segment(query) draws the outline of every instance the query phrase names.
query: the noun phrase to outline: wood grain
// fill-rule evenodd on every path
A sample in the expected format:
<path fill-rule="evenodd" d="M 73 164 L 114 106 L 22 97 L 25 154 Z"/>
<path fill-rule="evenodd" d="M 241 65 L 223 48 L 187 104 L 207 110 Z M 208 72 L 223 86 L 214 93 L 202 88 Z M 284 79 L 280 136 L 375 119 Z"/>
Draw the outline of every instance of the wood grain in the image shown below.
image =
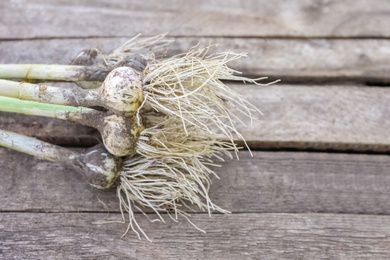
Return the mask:
<path fill-rule="evenodd" d="M 247 85 L 239 86 L 235 85 L 235 89 L 240 92 L 250 101 L 263 111 L 264 116 L 259 117 L 255 124 L 240 129 L 253 148 L 275 148 L 279 147 L 305 149 L 325 149 L 365 151 L 390 151 L 390 137 L 387 132 L 390 127 L 390 110 L 388 103 L 390 96 L 390 91 L 386 88 L 342 86 L 287 86 L 282 85 L 266 87 L 259 87 Z"/>
<path fill-rule="evenodd" d="M 211 44 L 219 44 L 213 51 L 230 51 L 247 53 L 249 57 L 241 59 L 230 64 L 231 66 L 247 75 L 255 77 L 268 76 L 272 79 L 280 79 L 285 83 L 303 83 L 308 84 L 312 82 L 320 83 L 339 82 L 381 84 L 390 84 L 390 76 L 388 72 L 390 68 L 389 56 L 390 50 L 390 40 L 380 39 L 364 39 L 358 40 L 336 39 L 260 39 L 222 38 L 181 37 L 175 38 L 170 50 L 169 55 L 185 52 L 200 42 L 202 47 Z M 112 50 L 124 42 L 128 38 L 110 38 L 106 39 L 78 39 L 7 41 L 0 41 L 0 63 L 51 63 L 68 64 L 82 49 L 96 47 L 108 52 Z"/>
<path fill-rule="evenodd" d="M 247 85 L 229 85 L 262 111 L 263 115 L 258 114 L 252 126 L 247 118 L 241 118 L 248 126 L 239 125 L 238 127 L 252 149 L 296 149 L 303 150 L 310 149 L 319 150 L 390 152 L 390 137 L 387 132 L 390 127 L 390 108 L 388 104 L 390 93 L 388 88 L 338 85 L 332 86 L 308 85 L 304 86 L 279 84 L 267 87 L 262 87 Z M 44 119 L 37 117 L 26 117 L 14 114 L 0 113 L 0 128 L 38 137 L 45 140 L 59 144 L 88 146 L 98 142 L 98 133 L 92 129 L 71 124 L 58 120 Z"/>
<path fill-rule="evenodd" d="M 250 157 L 248 152 L 242 152 L 239 161 L 234 160 L 222 164 L 223 167 L 215 169 L 221 179 L 214 179 L 210 195 L 216 204 L 228 210 L 236 213 L 259 212 L 287 212 L 291 213 L 314 212 L 341 213 L 390 214 L 390 203 L 388 199 L 390 195 L 390 176 L 386 173 L 390 172 L 390 157 L 377 155 L 272 152 L 254 152 L 254 158 Z M 91 187 L 73 170 L 56 164 L 38 160 L 26 155 L 0 148 L 0 155 L 1 180 L 0 187 L 0 211 L 73 212 L 119 212 L 115 191 L 101 191 Z"/>
<path fill-rule="evenodd" d="M 168 32 L 172 35 L 182 36 L 269 37 L 390 37 L 389 22 L 390 3 L 385 0 L 379 0 L 371 1 L 369 5 L 366 0 L 326 1 L 312 1 L 308 0 L 292 1 L 276 0 L 271 2 L 266 0 L 254 1 L 219 0 L 214 2 L 194 0 L 182 2 L 171 0 L 162 2 L 157 0 L 149 1 L 126 1 L 114 0 L 109 3 L 101 0 L 97 1 L 90 0 L 81 2 L 76 0 L 61 1 L 41 0 L 23 0 L 15 1 L 7 0 L 0 3 L 0 39 L 14 39 L 64 37 L 93 37 L 124 36 L 139 33 L 143 33 L 151 35 Z"/>
<path fill-rule="evenodd" d="M 138 240 L 134 234 L 130 233 L 122 239 L 120 237 L 126 226 L 122 224 L 104 223 L 120 219 L 119 214 L 50 214 L 28 213 L 0 213 L 0 236 L 2 240 L 0 247 L 0 255 L 5 259 L 15 258 L 20 259 L 173 259 L 318 259 L 388 259 L 390 255 L 388 246 L 390 242 L 390 216 L 326 214 L 236 214 L 231 216 L 215 215 L 210 218 L 205 214 L 200 214 L 193 217 L 195 223 L 207 230 L 207 234 L 202 234 L 184 221 L 177 223 L 150 223 L 144 218 L 138 220 L 154 243 Z"/>

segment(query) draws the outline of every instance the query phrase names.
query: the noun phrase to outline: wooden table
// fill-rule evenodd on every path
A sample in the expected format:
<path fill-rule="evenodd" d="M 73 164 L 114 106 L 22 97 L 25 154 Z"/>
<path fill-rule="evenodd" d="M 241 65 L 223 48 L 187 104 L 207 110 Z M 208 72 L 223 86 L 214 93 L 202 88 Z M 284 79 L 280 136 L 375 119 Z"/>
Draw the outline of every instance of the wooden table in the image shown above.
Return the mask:
<path fill-rule="evenodd" d="M 241 160 L 228 162 L 216 170 L 222 180 L 215 180 L 210 194 L 215 203 L 233 212 L 230 216 L 197 212 L 193 214 L 193 222 L 207 230 L 206 234 L 200 233 L 184 220 L 178 222 L 150 223 L 138 213 L 139 221 L 153 241 L 139 240 L 132 232 L 121 238 L 127 224 L 106 222 L 121 220 L 115 191 L 105 192 L 89 187 L 74 170 L 5 149 L 0 148 L 0 259 L 390 259 L 390 91 L 387 86 L 390 82 L 390 2 L 386 0 L 272 1 L 198 1 L 127 1 L 115 0 L 109 1 L 43 0 L 0 1 L 0 63 L 52 63 L 67 64 L 83 48 L 96 47 L 109 51 L 137 33 L 149 36 L 167 32 L 174 41 L 170 53 L 184 52 L 199 42 L 203 45 L 218 44 L 216 51 L 230 50 L 248 53 L 248 58 L 237 61 L 232 66 L 253 77 L 268 76 L 272 79 L 280 78 L 283 82 L 269 87 L 259 87 L 241 84 L 230 84 L 264 112 L 252 126 L 240 128 L 253 150 L 253 157 L 246 151 L 241 151 Z M 90 129 L 54 120 L 0 113 L 0 128 L 30 135 L 65 146 L 84 147 L 96 142 L 96 133 Z"/>

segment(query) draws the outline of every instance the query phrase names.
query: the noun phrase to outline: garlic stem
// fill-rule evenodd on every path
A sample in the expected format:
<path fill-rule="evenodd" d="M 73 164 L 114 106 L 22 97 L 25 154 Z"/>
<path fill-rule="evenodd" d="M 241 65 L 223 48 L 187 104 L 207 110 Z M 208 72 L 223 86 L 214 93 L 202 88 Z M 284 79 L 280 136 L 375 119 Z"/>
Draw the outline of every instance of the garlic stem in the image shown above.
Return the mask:
<path fill-rule="evenodd" d="M 107 189 L 113 186 L 116 182 L 119 176 L 122 165 L 122 160 L 112 155 L 100 145 L 88 149 L 82 152 L 76 152 L 69 149 L 58 146 L 30 137 L 4 130 L 0 130 L 0 146 L 1 146 L 34 156 L 40 159 L 56 162 L 69 166 L 73 166 L 79 173 L 83 174 L 90 185 L 100 189 Z"/>
<path fill-rule="evenodd" d="M 88 66 L 66 65 L 57 65 L 35 64 L 0 64 L 0 78 L 5 79 L 22 79 L 27 81 L 34 80 L 61 81 L 103 81 L 107 75 L 110 71 L 110 69 L 105 69 L 101 67 Z"/>
<path fill-rule="evenodd" d="M 61 105 L 90 107 L 95 106 L 102 106 L 116 114 L 121 115 L 127 115 L 136 113 L 143 101 L 143 86 L 141 73 L 129 67 L 118 67 L 108 74 L 101 87 L 93 90 L 79 89 L 70 90 L 56 87 L 26 83 L 22 83 L 6 80 L 0 80 L 0 95 L 20 99 Z"/>
<path fill-rule="evenodd" d="M 8 148 L 34 156 L 43 159 L 54 162 L 58 162 L 67 165 L 72 165 L 72 163 L 79 155 L 79 153 L 72 151 L 68 149 L 50 144 L 39 140 L 35 138 L 29 137 L 19 134 L 4 130 L 0 130 L 0 146 Z"/>
<path fill-rule="evenodd" d="M 48 117 L 60 119 L 96 128 L 101 134 L 106 149 L 112 154 L 119 157 L 131 155 L 135 153 L 137 140 L 143 128 L 136 119 L 135 116 L 131 117 L 118 116 L 109 112 L 104 112 L 93 109 L 82 107 L 65 106 L 35 102 L 0 96 L 0 111 L 21 113 L 24 114 Z"/>
<path fill-rule="evenodd" d="M 81 119 L 86 115 L 91 114 L 97 115 L 96 114 L 104 113 L 89 108 L 69 106 L 55 105 L 23 100 L 19 100 L 19 99 L 0 96 L 0 111 L 7 112 L 11 112 L 20 113 L 28 115 L 32 115 L 48 117 L 66 120 L 94 127 Z"/>
<path fill-rule="evenodd" d="M 42 85 L 0 79 L 0 95 L 2 96 L 24 100 L 61 105 L 74 106 L 82 106 L 86 107 L 97 106 L 101 105 L 99 101 L 100 101 L 97 91 L 93 90 L 75 89 L 64 89 L 64 88 Z"/>

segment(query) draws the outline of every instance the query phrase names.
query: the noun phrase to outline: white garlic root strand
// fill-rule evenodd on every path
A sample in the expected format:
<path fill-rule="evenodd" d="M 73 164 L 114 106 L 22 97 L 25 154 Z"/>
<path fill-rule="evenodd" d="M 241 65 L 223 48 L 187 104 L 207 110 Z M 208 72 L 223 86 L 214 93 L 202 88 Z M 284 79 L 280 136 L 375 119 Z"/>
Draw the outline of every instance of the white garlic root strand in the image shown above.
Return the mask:
<path fill-rule="evenodd" d="M 219 166 L 213 160 L 218 159 L 222 161 L 226 158 L 231 158 L 229 151 L 233 151 L 237 154 L 239 149 L 233 140 L 237 137 L 245 142 L 243 137 L 236 128 L 236 123 L 243 123 L 238 114 L 244 115 L 252 121 L 254 112 L 260 112 L 237 93 L 224 84 L 221 80 L 230 80 L 241 81 L 261 85 L 257 81 L 266 78 L 252 79 L 234 75 L 238 73 L 227 66 L 228 62 L 242 57 L 243 54 L 227 53 L 208 55 L 208 49 L 192 49 L 188 53 L 161 60 L 156 60 L 148 64 L 144 72 L 144 83 L 145 101 L 144 105 L 140 110 L 140 115 L 144 118 L 145 128 L 138 140 L 137 149 L 138 156 L 125 160 L 124 169 L 121 174 L 121 183 L 117 192 L 120 199 L 121 210 L 128 212 L 129 227 L 137 234 L 141 233 L 146 236 L 137 222 L 133 210 L 138 209 L 150 208 L 157 214 L 158 220 L 165 221 L 160 213 L 166 213 L 176 222 L 179 215 L 189 220 L 187 211 L 196 205 L 199 209 L 210 212 L 215 211 L 229 213 L 210 201 L 208 194 L 211 183 L 210 176 L 215 174 L 211 167 Z M 217 138 L 223 134 L 228 141 L 222 141 Z"/>
<path fill-rule="evenodd" d="M 222 161 L 226 158 L 232 158 L 228 150 L 234 148 L 230 143 L 217 140 L 206 132 L 194 126 L 189 126 L 187 134 L 182 131 L 182 122 L 178 118 L 159 116 L 146 116 L 149 122 L 154 120 L 158 123 L 153 127 L 147 128 L 142 132 L 137 145 L 138 155 L 125 159 L 123 169 L 120 175 L 120 184 L 117 189 L 121 211 L 128 213 L 129 228 L 137 234 L 141 233 L 148 238 L 138 223 L 134 214 L 134 209 L 141 211 L 146 208 L 152 209 L 157 215 L 157 220 L 165 222 L 162 213 L 166 213 L 173 221 L 178 221 L 179 216 L 183 217 L 198 229 L 201 230 L 189 220 L 190 215 L 186 211 L 194 211 L 194 206 L 209 213 L 216 211 L 223 213 L 230 213 L 213 203 L 208 195 L 211 183 L 211 176 L 218 177 L 210 167 L 219 165 L 213 162 L 216 158 Z"/>
<path fill-rule="evenodd" d="M 234 146 L 234 139 L 237 138 L 245 141 L 243 137 L 236 128 L 236 123 L 241 123 L 245 125 L 240 119 L 238 113 L 247 117 L 252 121 L 254 112 L 260 111 L 243 98 L 240 94 L 235 92 L 222 82 L 222 80 L 228 80 L 241 81 L 261 85 L 258 81 L 266 78 L 250 79 L 245 77 L 235 76 L 238 72 L 228 67 L 227 63 L 243 57 L 244 54 L 229 53 L 212 54 L 208 54 L 209 48 L 204 49 L 192 49 L 187 53 L 171 57 L 167 59 L 157 60 L 153 63 L 149 63 L 144 72 L 145 105 L 146 104 L 155 110 L 167 115 L 178 118 L 182 121 L 183 127 L 183 131 L 188 132 L 187 128 L 192 125 L 205 130 L 212 135 L 224 135 Z M 268 85 L 275 82 L 272 82 L 264 85 Z"/>

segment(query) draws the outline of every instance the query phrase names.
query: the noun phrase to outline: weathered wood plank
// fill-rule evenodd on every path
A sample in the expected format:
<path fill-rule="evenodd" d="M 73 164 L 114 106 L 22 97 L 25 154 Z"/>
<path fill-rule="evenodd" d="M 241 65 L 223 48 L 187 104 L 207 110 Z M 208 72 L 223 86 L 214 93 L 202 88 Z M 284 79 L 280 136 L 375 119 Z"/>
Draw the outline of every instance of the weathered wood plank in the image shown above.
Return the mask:
<path fill-rule="evenodd" d="M 15 1 L 7 0 L 0 3 L 0 39 L 18 39 L 52 37 L 94 37 L 123 36 L 136 33 L 157 34 L 169 32 L 173 35 L 184 36 L 219 36 L 250 37 L 390 37 L 389 22 L 390 3 L 385 0 L 377 0 L 368 2 L 364 0 L 328 1 L 316 1 L 304 0 L 289 2 L 277 0 L 271 2 L 266 0 L 254 1 L 202 1 L 196 0 L 181 2 L 175 0 L 163 1 L 124 1 L 117 0 L 108 2 L 90 0 L 81 2 L 76 0 L 64 1 L 37 0 L 33 1 L 29 0 Z"/>
<path fill-rule="evenodd" d="M 390 151 L 390 137 L 387 132 L 390 127 L 390 110 L 388 103 L 390 96 L 390 91 L 386 88 L 342 86 L 281 86 L 259 87 L 246 85 L 241 87 L 243 95 L 250 101 L 262 110 L 265 115 L 252 125 L 241 129 L 245 136 L 251 143 L 251 147 L 258 148 L 277 148 L 281 147 L 319 149 L 350 150 L 362 151 L 366 150 L 379 151 Z"/>
<path fill-rule="evenodd" d="M 274 39 L 210 38 L 176 38 L 170 50 L 170 54 L 186 52 L 193 46 L 200 42 L 204 47 L 210 43 L 218 45 L 214 51 L 230 51 L 248 53 L 248 58 L 241 59 L 230 64 L 247 75 L 256 76 L 268 76 L 281 79 L 285 82 L 298 82 L 307 84 L 311 81 L 324 82 L 349 82 L 390 83 L 389 69 L 390 65 L 388 58 L 390 50 L 390 40 L 364 40 L 292 39 L 288 40 Z M 79 39 L 16 41 L 0 41 L 0 63 L 51 63 L 68 64 L 83 48 L 98 47 L 109 52 L 127 39 L 124 38 L 108 39 Z"/>
<path fill-rule="evenodd" d="M 390 157 L 381 155 L 336 154 L 272 152 L 254 152 L 253 158 L 246 152 L 242 152 L 240 160 L 223 163 L 221 168 L 215 168 L 221 179 L 214 179 L 210 195 L 216 204 L 233 212 L 288 212 L 292 213 L 305 212 L 390 214 L 390 177 L 388 173 L 390 169 Z M 114 191 L 101 191 L 88 186 L 81 176 L 71 169 L 65 168 L 57 164 L 37 160 L 37 159 L 1 148 L 0 153 L 1 180 L 0 185 L 0 211 L 78 212 L 119 212 L 118 201 Z"/>
<path fill-rule="evenodd" d="M 265 115 L 259 115 L 252 125 L 238 127 L 253 149 L 306 149 L 347 151 L 365 151 L 386 152 L 390 151 L 390 137 L 387 132 L 390 127 L 390 110 L 388 103 L 390 92 L 387 88 L 373 87 L 333 86 L 325 86 L 313 85 L 309 86 L 287 85 L 280 84 L 267 87 L 246 85 L 232 85 L 230 86 L 259 108 Z M 90 128 L 81 127 L 56 120 L 33 118 L 0 113 L 0 128 L 36 136 L 43 139 L 61 144 L 74 145 L 81 145 L 80 140 L 85 145 L 90 145 L 97 142 L 98 134 Z M 247 118 L 242 120 L 249 123 Z"/>
<path fill-rule="evenodd" d="M 125 225 L 117 223 L 108 224 L 104 221 L 114 221 L 120 219 L 119 214 L 54 214 L 20 213 L 0 213 L 0 258 L 9 259 L 130 259 L 259 259 L 388 259 L 390 255 L 390 216 L 315 214 L 236 214 L 231 216 L 215 215 L 211 218 L 204 214 L 194 215 L 194 222 L 205 229 L 208 233 L 202 234 L 184 221 L 177 223 L 150 223 L 144 218 L 138 220 L 153 242 L 138 241 L 135 235 L 130 233 L 121 240 Z"/>

